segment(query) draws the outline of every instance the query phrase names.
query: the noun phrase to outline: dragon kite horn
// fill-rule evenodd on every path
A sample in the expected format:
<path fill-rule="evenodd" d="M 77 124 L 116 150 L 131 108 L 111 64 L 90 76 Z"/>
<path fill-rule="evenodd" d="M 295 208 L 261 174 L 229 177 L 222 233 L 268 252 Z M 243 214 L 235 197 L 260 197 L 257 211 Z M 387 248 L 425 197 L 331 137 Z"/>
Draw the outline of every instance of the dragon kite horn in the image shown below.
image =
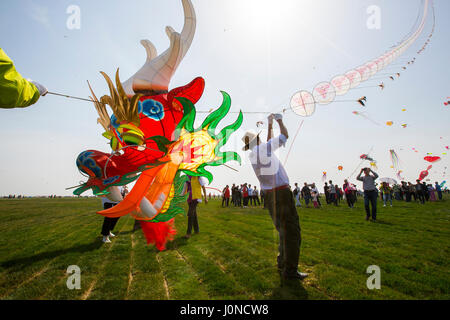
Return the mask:
<path fill-rule="evenodd" d="M 148 40 L 141 40 L 141 43 L 147 51 L 147 59 L 143 66 L 129 79 L 123 83 L 123 88 L 128 96 L 132 96 L 136 93 L 141 93 L 147 95 L 153 95 L 168 92 L 169 83 L 178 66 L 187 52 L 192 42 L 195 33 L 196 25 L 196 18 L 194 9 L 190 0 L 182 0 L 185 20 L 181 34 L 177 32 L 170 26 L 166 26 L 166 33 L 170 40 L 170 47 L 158 56 L 155 46 Z"/>

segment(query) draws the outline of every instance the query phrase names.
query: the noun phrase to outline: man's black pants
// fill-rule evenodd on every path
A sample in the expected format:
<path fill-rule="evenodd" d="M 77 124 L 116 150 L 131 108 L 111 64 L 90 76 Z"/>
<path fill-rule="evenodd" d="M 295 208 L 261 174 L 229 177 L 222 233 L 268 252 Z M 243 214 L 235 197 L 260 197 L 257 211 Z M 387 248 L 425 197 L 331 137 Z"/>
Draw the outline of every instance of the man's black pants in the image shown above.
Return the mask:
<path fill-rule="evenodd" d="M 370 217 L 370 216 L 372 212 L 372 219 L 376 221 L 377 208 L 377 204 L 378 194 L 377 190 L 373 190 L 369 191 L 364 191 L 364 200 L 366 215 L 366 217 Z M 370 213 L 370 206 L 371 204 L 372 209 Z"/>
<path fill-rule="evenodd" d="M 416 193 L 417 195 L 418 200 L 419 198 L 420 203 L 424 204 L 425 202 L 425 197 L 423 191 L 417 191 Z"/>
<path fill-rule="evenodd" d="M 105 217 L 103 222 L 101 234 L 104 236 L 108 236 L 110 233 L 114 228 L 116 224 L 120 217 L 114 218 Z M 117 204 L 105 202 L 107 203 L 104 203 L 104 209 L 108 209 L 116 205 Z"/>
<path fill-rule="evenodd" d="M 227 208 L 229 205 L 229 198 L 223 197 L 222 204 L 222 208 L 224 205 L 225 204 Z"/>
<path fill-rule="evenodd" d="M 193 228 L 195 233 L 197 233 L 199 232 L 199 228 L 197 214 L 196 210 L 198 202 L 195 200 L 189 203 L 188 216 L 188 221 L 187 234 L 191 234 L 192 232 L 192 228 Z"/>
<path fill-rule="evenodd" d="M 279 233 L 279 254 L 277 259 L 278 267 L 282 272 L 284 276 L 294 275 L 298 270 L 298 265 L 301 241 L 301 233 L 298 214 L 296 209 L 292 192 L 288 188 L 272 191 L 265 191 L 265 204 L 266 204 L 275 227 Z"/>

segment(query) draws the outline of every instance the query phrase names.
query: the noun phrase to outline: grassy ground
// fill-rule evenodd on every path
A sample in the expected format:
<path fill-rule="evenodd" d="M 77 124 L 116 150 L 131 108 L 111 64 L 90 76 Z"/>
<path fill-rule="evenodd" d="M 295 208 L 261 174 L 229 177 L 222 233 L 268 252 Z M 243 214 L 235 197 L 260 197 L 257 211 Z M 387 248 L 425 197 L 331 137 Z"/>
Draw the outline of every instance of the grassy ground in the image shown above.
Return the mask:
<path fill-rule="evenodd" d="M 302 244 L 299 269 L 311 274 L 300 286 L 281 286 L 276 267 L 277 236 L 267 211 L 260 208 L 252 209 L 221 208 L 218 200 L 198 207 L 201 233 L 188 240 L 182 238 L 186 227 L 186 218 L 181 215 L 176 218 L 177 235 L 166 251 L 159 252 L 152 246 L 147 246 L 141 231 L 132 232 L 134 221 L 131 217 L 121 218 L 116 228 L 116 236 L 111 244 L 103 245 L 99 233 L 103 217 L 93 213 L 101 207 L 100 199 L 22 199 L 0 200 L 0 299 L 450 299 L 450 197 L 445 202 L 422 205 L 414 203 L 394 202 L 394 208 L 380 206 L 378 223 L 365 222 L 361 199 L 352 211 L 342 203 L 339 207 L 327 206 L 319 210 L 302 208 L 298 210 L 302 229 Z M 81 290 L 69 290 L 66 286 L 68 265 L 78 265 L 81 269 Z M 368 265 L 378 265 L 381 269 L 381 290 L 369 290 L 366 286 Z"/>

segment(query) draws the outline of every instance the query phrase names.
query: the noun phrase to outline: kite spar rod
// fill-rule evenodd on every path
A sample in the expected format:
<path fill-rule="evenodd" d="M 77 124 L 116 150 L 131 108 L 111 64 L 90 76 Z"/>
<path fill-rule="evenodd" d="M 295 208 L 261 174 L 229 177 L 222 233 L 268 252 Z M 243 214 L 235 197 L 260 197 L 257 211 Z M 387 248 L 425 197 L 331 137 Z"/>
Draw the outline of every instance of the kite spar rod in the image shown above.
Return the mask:
<path fill-rule="evenodd" d="M 63 97 L 67 98 L 80 100 L 89 102 L 93 102 L 92 100 L 84 98 L 62 94 L 48 91 L 47 94 L 49 94 Z M 241 113 L 248 114 L 269 114 L 272 112 L 267 112 L 249 111 L 244 111 Z M 207 111 L 198 110 L 197 113 L 209 113 L 211 112 Z M 241 111 L 231 111 L 228 113 L 238 113 Z"/>
<path fill-rule="evenodd" d="M 50 92 L 47 92 L 47 94 L 56 95 L 56 96 L 60 96 L 68 98 L 81 100 L 90 102 L 94 102 L 91 100 L 87 99 L 73 96 L 62 94 L 52 92 L 48 91 Z"/>
<path fill-rule="evenodd" d="M 304 122 L 304 121 L 303 119 L 300 123 L 300 124 L 295 135 L 290 147 L 288 151 L 288 153 L 284 162 L 284 165 L 285 167 L 287 162 L 291 151 L 297 137 Z"/>
<path fill-rule="evenodd" d="M 354 170 L 349 177 L 346 178 L 349 179 L 350 179 L 357 170 L 366 159 L 362 159 L 362 160 Z M 367 154 L 368 155 L 372 152 L 373 148 L 373 145 Z"/>

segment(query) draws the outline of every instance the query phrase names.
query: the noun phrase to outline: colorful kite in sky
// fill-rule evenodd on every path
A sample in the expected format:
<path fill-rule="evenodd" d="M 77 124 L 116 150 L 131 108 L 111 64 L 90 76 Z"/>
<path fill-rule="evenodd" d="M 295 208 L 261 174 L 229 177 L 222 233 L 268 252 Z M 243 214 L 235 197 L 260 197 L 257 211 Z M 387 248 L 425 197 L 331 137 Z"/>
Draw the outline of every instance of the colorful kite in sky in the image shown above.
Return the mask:
<path fill-rule="evenodd" d="M 370 157 L 366 154 L 362 154 L 360 157 L 360 159 L 367 160 L 367 161 L 376 162 L 373 158 Z"/>
<path fill-rule="evenodd" d="M 429 172 L 429 171 L 432 167 L 432 165 L 429 165 L 426 170 L 425 170 L 421 172 L 420 172 L 418 180 L 422 180 L 426 177 L 428 176 Z"/>
<path fill-rule="evenodd" d="M 318 83 L 313 89 L 311 93 L 305 90 L 301 90 L 293 94 L 290 103 L 291 110 L 295 113 L 304 117 L 311 116 L 314 112 L 317 105 L 326 105 L 335 101 L 336 97 L 344 95 L 352 89 L 356 88 L 363 82 L 368 80 L 383 70 L 393 62 L 409 48 L 420 36 L 426 25 L 430 4 L 430 0 L 425 0 L 424 3 L 422 18 L 418 24 L 417 29 L 413 32 L 404 40 L 377 58 L 344 73 L 337 75 L 330 80 Z M 358 103 L 365 107 L 365 97 L 356 100 Z M 428 38 L 427 44 L 434 31 L 434 24 L 432 31 Z M 384 90 L 384 83 L 380 83 L 379 87 Z"/>
<path fill-rule="evenodd" d="M 393 168 L 396 173 L 397 177 L 401 180 L 403 180 L 403 178 L 401 176 L 402 171 L 400 168 L 400 161 L 398 156 L 395 150 L 391 149 L 390 152 L 390 156 L 392 164 L 391 168 Z"/>
<path fill-rule="evenodd" d="M 230 160 L 240 161 L 239 155 L 234 152 L 221 152 L 220 148 L 226 144 L 231 133 L 240 128 L 243 118 L 242 111 L 235 122 L 216 132 L 216 128 L 229 111 L 231 100 L 227 93 L 222 92 L 223 102 L 219 108 L 207 116 L 199 128 L 193 128 L 196 115 L 195 103 L 201 98 L 205 84 L 203 78 L 197 78 L 187 85 L 169 91 L 168 86 L 172 76 L 190 46 L 194 35 L 196 22 L 194 9 L 190 0 L 182 0 L 185 17 L 185 22 L 181 35 L 168 26 L 167 31 L 171 42 L 170 48 L 158 56 L 154 47 L 149 40 L 140 41 L 147 51 L 148 57 L 143 67 L 133 76 L 122 84 L 117 70 L 115 81 L 116 87 L 106 74 L 101 72 L 109 86 L 110 96 L 104 95 L 99 101 L 92 90 L 93 101 L 99 115 L 98 121 L 106 131 L 102 135 L 109 140 L 112 153 L 106 153 L 94 150 L 83 151 L 77 158 L 77 166 L 82 173 L 88 176 L 88 181 L 75 190 L 74 194 L 79 195 L 90 188 L 95 195 L 106 195 L 114 201 L 120 201 L 116 206 L 98 213 L 107 217 L 118 217 L 130 214 L 140 222 L 148 243 L 154 243 L 159 250 L 163 250 L 167 241 L 173 234 L 173 218 L 178 214 L 184 212 L 183 205 L 188 195 L 182 193 L 189 176 L 205 176 L 211 184 L 213 175 L 204 168 L 208 166 L 218 166 Z M 124 199 L 112 193 L 113 187 L 125 185 L 136 180 L 135 185 Z M 113 110 L 112 117 L 107 113 L 106 104 Z"/>
<path fill-rule="evenodd" d="M 433 163 L 438 161 L 442 159 L 438 156 L 427 156 L 423 158 L 425 159 L 424 160 L 428 162 Z"/>

